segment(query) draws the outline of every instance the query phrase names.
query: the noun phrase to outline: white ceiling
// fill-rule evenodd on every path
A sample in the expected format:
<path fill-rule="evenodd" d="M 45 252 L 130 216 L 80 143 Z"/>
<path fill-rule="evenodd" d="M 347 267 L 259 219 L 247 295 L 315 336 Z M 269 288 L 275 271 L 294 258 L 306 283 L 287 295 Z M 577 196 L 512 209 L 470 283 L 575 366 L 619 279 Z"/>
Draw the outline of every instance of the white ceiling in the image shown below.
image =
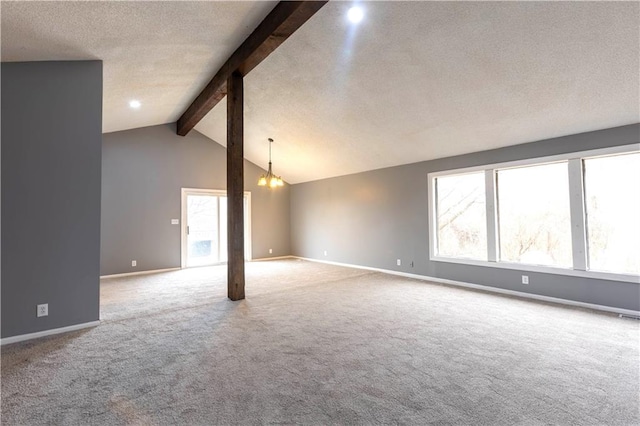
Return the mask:
<path fill-rule="evenodd" d="M 330 2 L 245 78 L 245 158 L 266 168 L 269 136 L 274 138 L 274 171 L 294 183 L 534 141 L 547 138 L 640 122 L 640 2 L 361 2 L 366 18 L 356 27 L 347 22 L 345 15 L 352 2 Z M 85 59 L 104 60 L 104 132 L 174 122 L 225 60 L 273 7 L 276 2 L 2 2 L 2 61 Z M 220 103 L 195 129 L 224 145 L 226 141 L 225 102 Z M 139 111 L 131 111 L 126 104 L 135 97 L 144 103 Z"/>

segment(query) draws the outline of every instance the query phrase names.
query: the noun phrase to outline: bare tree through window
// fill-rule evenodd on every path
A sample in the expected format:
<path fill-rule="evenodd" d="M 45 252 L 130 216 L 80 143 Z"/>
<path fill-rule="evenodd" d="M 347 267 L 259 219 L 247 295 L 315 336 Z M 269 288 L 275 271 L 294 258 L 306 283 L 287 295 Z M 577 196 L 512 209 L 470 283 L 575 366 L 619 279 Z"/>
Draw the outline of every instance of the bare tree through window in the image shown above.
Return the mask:
<path fill-rule="evenodd" d="M 497 181 L 500 254 L 500 260 L 510 262 L 571 268 L 573 260 L 572 251 L 567 162 L 497 170 Z"/>
<path fill-rule="evenodd" d="M 437 205 L 438 255 L 487 260 L 486 225 L 485 192 L 484 182 L 484 172 L 436 178 Z"/>

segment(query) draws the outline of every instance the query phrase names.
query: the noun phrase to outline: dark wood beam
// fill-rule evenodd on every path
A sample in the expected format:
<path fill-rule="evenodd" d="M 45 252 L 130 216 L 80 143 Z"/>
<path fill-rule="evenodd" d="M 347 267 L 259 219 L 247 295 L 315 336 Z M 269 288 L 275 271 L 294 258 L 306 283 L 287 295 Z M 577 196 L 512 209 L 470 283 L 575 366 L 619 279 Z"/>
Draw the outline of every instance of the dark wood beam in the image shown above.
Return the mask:
<path fill-rule="evenodd" d="M 227 95 L 227 81 L 233 72 L 238 71 L 243 77 L 252 70 L 318 11 L 328 1 L 281 1 L 276 6 L 231 56 L 220 69 L 179 119 L 177 125 L 177 134 L 184 136 L 219 102 Z"/>
<path fill-rule="evenodd" d="M 245 299 L 244 242 L 244 187 L 243 164 L 243 100 L 244 96 L 243 77 L 239 72 L 233 72 L 229 78 L 227 84 L 228 89 L 227 106 L 227 216 L 228 224 L 227 228 L 228 260 L 228 298 L 235 301 Z"/>

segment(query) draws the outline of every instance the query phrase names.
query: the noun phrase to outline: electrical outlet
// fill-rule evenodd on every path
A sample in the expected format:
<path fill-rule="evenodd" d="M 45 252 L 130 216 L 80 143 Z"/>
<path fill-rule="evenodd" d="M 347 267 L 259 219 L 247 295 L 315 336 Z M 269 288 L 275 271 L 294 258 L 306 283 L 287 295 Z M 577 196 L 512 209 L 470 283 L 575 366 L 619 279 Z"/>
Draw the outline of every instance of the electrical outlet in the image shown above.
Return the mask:
<path fill-rule="evenodd" d="M 529 283 L 529 277 L 526 275 L 522 275 L 522 284 L 528 285 Z"/>
<path fill-rule="evenodd" d="M 136 267 L 137 266 L 137 262 L 136 260 L 132 260 L 131 265 L 132 267 Z"/>
<path fill-rule="evenodd" d="M 327 252 L 325 249 L 324 254 L 324 256 L 327 256 Z"/>
<path fill-rule="evenodd" d="M 401 266 L 401 259 L 397 259 L 397 266 Z"/>
<path fill-rule="evenodd" d="M 273 251 L 270 247 L 269 252 L 270 255 L 271 253 L 272 255 Z"/>
<path fill-rule="evenodd" d="M 48 315 L 48 304 L 41 304 L 37 305 L 37 317 L 49 316 Z"/>
<path fill-rule="evenodd" d="M 178 225 L 179 223 L 179 219 L 171 219 L 171 224 L 174 225 Z"/>
<path fill-rule="evenodd" d="M 413 269 L 414 265 L 414 263 L 415 262 L 411 261 L 410 265 Z"/>

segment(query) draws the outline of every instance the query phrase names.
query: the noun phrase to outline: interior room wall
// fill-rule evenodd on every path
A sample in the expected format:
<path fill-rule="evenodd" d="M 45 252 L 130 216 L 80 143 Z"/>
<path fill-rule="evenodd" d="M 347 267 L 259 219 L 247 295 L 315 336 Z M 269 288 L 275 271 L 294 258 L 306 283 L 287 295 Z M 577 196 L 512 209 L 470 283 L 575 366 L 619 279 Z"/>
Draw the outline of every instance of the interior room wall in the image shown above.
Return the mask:
<path fill-rule="evenodd" d="M 1 334 L 3 338 L 97 321 L 99 317 L 100 184 L 102 115 L 102 62 L 98 61 L 1 63 L 2 202 L 1 207 L 2 245 Z M 48 303 L 48 316 L 36 317 L 36 305 Z"/>
<path fill-rule="evenodd" d="M 176 135 L 175 123 L 103 134 L 101 275 L 107 275 L 181 267 L 181 225 L 171 225 L 171 219 L 181 219 L 181 188 L 226 189 L 226 148 L 194 130 L 185 137 Z M 257 186 L 258 177 L 265 171 L 256 165 L 244 160 L 245 191 L 251 191 L 251 242 L 253 259 L 290 255 L 289 184 L 274 190 Z M 136 268 L 131 266 L 132 259 L 137 261 Z M 265 156 L 269 153 L 265 144 Z"/>
<path fill-rule="evenodd" d="M 580 277 L 429 261 L 428 196 L 428 173 L 455 169 L 635 143 L 640 142 L 640 124 L 621 127 L 563 137 L 470 154 L 293 185 L 291 191 L 291 214 L 292 254 L 301 257 L 390 270 L 529 293 L 581 302 L 640 311 L 640 286 L 636 283 L 585 278 Z M 524 272 L 529 277 L 530 285 L 521 285 L 521 276 Z M 402 266 L 396 266 L 396 259 L 402 259 Z"/>

